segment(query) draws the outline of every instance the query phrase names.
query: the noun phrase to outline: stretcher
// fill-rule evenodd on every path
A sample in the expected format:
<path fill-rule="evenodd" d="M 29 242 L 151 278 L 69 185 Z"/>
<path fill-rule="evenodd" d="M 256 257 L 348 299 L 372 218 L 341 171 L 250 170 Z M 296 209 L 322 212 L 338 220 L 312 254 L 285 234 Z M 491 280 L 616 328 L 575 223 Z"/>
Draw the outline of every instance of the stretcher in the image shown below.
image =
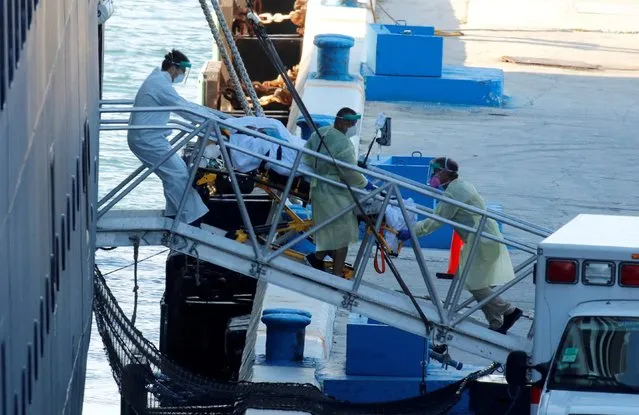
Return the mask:
<path fill-rule="evenodd" d="M 287 183 L 290 170 L 279 166 L 270 165 L 266 161 L 231 150 L 231 158 L 233 169 L 242 193 L 249 194 L 258 189 L 265 193 L 276 203 L 280 202 L 280 195 Z M 233 190 L 228 170 L 219 156 L 219 151 L 208 153 L 215 158 L 207 158 L 201 163 L 196 175 L 195 186 L 203 198 L 208 199 L 217 195 L 232 194 Z M 276 228 L 275 241 L 270 244 L 276 249 L 301 233 L 309 230 L 314 224 L 311 218 L 301 218 L 292 206 L 286 203 L 282 217 Z M 389 252 L 393 256 L 397 256 L 403 245 L 395 238 L 399 230 L 389 225 L 386 219 L 393 210 L 396 218 L 402 215 L 397 213 L 398 208 L 389 206 L 384 214 L 381 227 L 375 231 L 381 238 L 382 247 L 377 243 L 375 258 L 375 268 L 378 273 L 385 272 L 385 252 Z M 223 132 L 233 144 L 244 147 L 254 152 L 268 156 L 272 151 L 278 160 L 289 161 L 295 157 L 295 151 L 251 136 L 249 141 L 243 134 L 233 133 L 227 130 Z M 288 198 L 306 207 L 310 202 L 310 183 L 303 174 L 305 168 L 300 168 L 301 174 L 294 178 Z M 290 141 L 299 139 L 291 134 L 278 121 L 261 118 L 255 120 L 268 128 L 258 128 L 269 135 L 275 133 L 280 138 Z M 364 204 L 365 212 L 359 212 L 358 217 L 359 222 L 365 221 L 365 215 L 375 222 L 381 210 L 381 200 L 374 203 L 370 201 Z M 247 231 L 244 227 L 228 232 L 226 236 L 240 242 L 245 242 L 249 240 Z M 259 243 L 267 244 L 266 238 L 270 229 L 270 224 L 253 227 Z M 285 255 L 303 262 L 307 253 L 294 249 L 286 250 Z M 352 264 L 346 264 L 343 278 L 349 279 L 353 278 L 354 270 Z M 332 261 L 324 261 L 324 270 L 331 273 Z M 244 117 L 243 125 L 251 124 L 252 117 Z M 305 239 L 314 245 L 312 235 Z M 389 244 L 388 238 L 395 239 Z M 404 226 L 402 217 L 400 226 Z M 292 154 L 285 153 L 289 150 Z"/>

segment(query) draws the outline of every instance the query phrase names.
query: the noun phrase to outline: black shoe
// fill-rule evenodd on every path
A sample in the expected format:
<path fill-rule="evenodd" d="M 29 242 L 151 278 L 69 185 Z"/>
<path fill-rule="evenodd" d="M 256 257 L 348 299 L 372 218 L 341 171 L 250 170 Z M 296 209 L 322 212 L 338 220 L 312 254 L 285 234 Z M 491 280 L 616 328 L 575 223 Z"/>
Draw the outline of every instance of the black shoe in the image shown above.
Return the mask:
<path fill-rule="evenodd" d="M 317 258 L 314 253 L 311 253 L 305 256 L 305 258 L 307 263 L 314 268 L 319 270 L 324 271 L 324 261 Z"/>
<path fill-rule="evenodd" d="M 493 329 L 493 330 L 505 335 L 510 328 L 515 324 L 518 319 L 522 317 L 523 313 L 522 309 L 516 308 L 513 312 L 509 314 L 504 316 L 504 321 L 501 327 L 497 329 Z"/>

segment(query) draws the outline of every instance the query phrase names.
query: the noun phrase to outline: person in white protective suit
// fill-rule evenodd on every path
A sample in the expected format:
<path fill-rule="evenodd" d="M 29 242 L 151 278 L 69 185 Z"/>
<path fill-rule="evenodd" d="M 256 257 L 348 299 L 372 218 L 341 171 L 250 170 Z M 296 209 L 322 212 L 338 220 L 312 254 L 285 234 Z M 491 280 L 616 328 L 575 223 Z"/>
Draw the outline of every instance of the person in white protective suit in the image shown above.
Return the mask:
<path fill-rule="evenodd" d="M 504 244 L 483 237 L 478 245 L 465 282 L 465 287 L 479 302 L 492 294 L 491 286 L 500 285 L 506 283 L 514 278 L 514 271 L 508 251 Z M 444 196 L 482 210 L 486 209 L 486 204 L 473 185 L 458 177 L 458 164 L 449 158 L 441 157 L 433 160 L 431 164 L 431 176 L 429 183 L 432 187 L 445 189 Z M 492 330 L 505 334 L 522 315 L 522 311 L 498 296 L 483 306 L 482 310 Z M 478 228 L 481 216 L 445 202 L 439 202 L 434 213 L 439 216 L 472 228 Z M 458 272 L 463 270 L 468 259 L 475 234 L 459 228 L 454 228 L 464 242 Z M 431 218 L 415 223 L 415 232 L 418 237 L 432 233 L 444 224 Z M 495 236 L 499 239 L 504 239 L 495 220 L 488 218 L 484 227 L 484 232 Z M 397 237 L 401 240 L 409 240 L 411 231 L 404 228 Z"/>
<path fill-rule="evenodd" d="M 166 54 L 162 63 L 161 68 L 157 68 L 148 76 L 139 89 L 134 101 L 134 107 L 180 106 L 193 111 L 196 115 L 184 112 L 177 113 L 190 121 L 201 122 L 203 118 L 211 118 L 217 115 L 213 110 L 187 101 L 176 92 L 172 84 L 183 82 L 187 70 L 192 66 L 186 55 L 177 50 L 173 49 L 170 53 Z M 188 186 L 189 172 L 185 163 L 176 152 L 158 168 L 155 172 L 162 181 L 166 203 L 165 215 L 174 219 L 185 190 Z M 159 162 L 172 148 L 167 139 L 172 130 L 141 130 L 128 130 L 128 143 L 131 150 L 146 167 L 151 167 Z M 202 217 L 207 213 L 208 209 L 195 189 L 191 186 L 188 190 L 183 211 L 179 219 L 194 226 L 199 226 Z M 132 112 L 130 118 L 129 125 L 135 126 L 144 125 L 167 125 L 170 115 L 169 110 L 159 112 Z"/>

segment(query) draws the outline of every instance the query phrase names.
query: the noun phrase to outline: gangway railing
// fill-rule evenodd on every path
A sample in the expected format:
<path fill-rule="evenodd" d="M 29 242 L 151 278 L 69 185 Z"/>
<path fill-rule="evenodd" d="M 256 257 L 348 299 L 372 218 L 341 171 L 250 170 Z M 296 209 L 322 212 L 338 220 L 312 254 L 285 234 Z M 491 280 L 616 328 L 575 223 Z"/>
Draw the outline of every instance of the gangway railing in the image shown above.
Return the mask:
<path fill-rule="evenodd" d="M 144 245 L 163 245 L 180 252 L 229 269 L 363 314 L 382 322 L 419 335 L 432 337 L 434 341 L 453 345 L 458 348 L 495 361 L 504 362 L 509 351 L 531 349 L 531 336 L 503 335 L 491 330 L 484 323 L 469 317 L 491 300 L 528 277 L 537 259 L 537 248 L 529 242 L 505 236 L 501 238 L 483 231 L 486 221 L 492 219 L 519 230 L 532 237 L 543 238 L 551 234 L 549 230 L 499 212 L 479 209 L 448 198 L 443 193 L 421 183 L 377 169 L 366 169 L 339 161 L 334 162 L 342 169 L 359 172 L 374 180 L 380 186 L 371 192 L 353 188 L 361 203 L 375 199 L 383 204 L 375 224 L 377 230 L 381 227 L 385 206 L 392 205 L 398 207 L 411 231 L 412 248 L 428 294 L 427 299 L 416 299 L 408 287 L 402 287 L 404 292 L 396 292 L 363 280 L 375 240 L 366 232 L 354 262 L 355 273 L 351 280 L 346 280 L 300 263 L 283 255 L 291 247 L 356 208 L 355 202 L 322 223 L 318 223 L 280 246 L 272 246 L 278 222 L 291 191 L 294 178 L 300 174 L 336 187 L 347 188 L 344 184 L 307 171 L 300 172 L 302 156 L 306 154 L 330 162 L 334 160 L 327 156 L 247 128 L 233 125 L 221 117 L 194 124 L 171 118 L 168 126 L 130 126 L 127 119 L 117 118 L 101 120 L 101 131 L 140 129 L 171 129 L 177 132 L 171 141 L 173 148 L 157 165 L 140 167 L 99 201 L 96 246 L 130 246 L 134 236 Z M 193 139 L 198 139 L 189 164 L 191 186 L 206 144 L 212 142 L 218 144 L 249 239 L 247 245 L 163 216 L 163 211 L 113 210 L 117 203 L 159 167 L 161 163 Z M 441 299 L 409 219 L 409 211 L 477 235 L 470 247 L 469 259 L 462 270 L 454 278 L 445 299 Z M 280 195 L 280 200 L 271 213 L 271 224 L 265 244 L 259 244 L 240 188 L 237 176 L 233 169 L 229 150 L 237 151 L 290 170 L 290 174 Z M 492 295 L 476 304 L 472 297 L 460 303 L 461 295 L 481 237 L 489 239 L 530 255 L 515 267 L 515 279 L 493 291 Z M 421 205 L 407 206 L 400 195 L 403 189 L 434 198 L 440 203 L 448 203 L 475 214 L 479 219 L 475 228 L 436 215 L 433 209 Z M 233 144 L 220 132 L 223 127 L 297 151 L 295 161 L 291 164 Z M 186 108 L 169 107 L 157 108 L 133 108 L 122 102 L 102 101 L 100 114 L 122 114 L 137 111 L 158 111 L 189 112 Z M 186 188 L 176 218 L 180 218 L 187 192 Z"/>

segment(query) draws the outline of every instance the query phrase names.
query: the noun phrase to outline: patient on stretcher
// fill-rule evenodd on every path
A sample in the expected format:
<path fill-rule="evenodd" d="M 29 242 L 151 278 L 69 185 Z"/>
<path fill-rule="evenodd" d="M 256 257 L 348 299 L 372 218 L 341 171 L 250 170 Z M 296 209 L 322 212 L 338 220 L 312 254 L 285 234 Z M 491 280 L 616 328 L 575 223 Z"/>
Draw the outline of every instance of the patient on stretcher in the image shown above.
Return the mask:
<path fill-rule="evenodd" d="M 248 173 L 260 172 L 260 178 L 266 179 L 273 188 L 279 190 L 283 189 L 290 174 L 291 169 L 236 150 L 230 149 L 230 157 L 233 169 L 237 172 Z M 253 153 L 275 159 L 287 166 L 293 166 L 298 153 L 296 149 L 284 146 L 225 127 L 223 131 L 229 138 L 229 142 L 234 146 L 240 147 Z M 263 117 L 247 117 L 232 118 L 225 120 L 231 125 L 255 130 L 264 134 L 292 144 L 300 149 L 304 147 L 305 142 L 299 137 L 292 134 L 280 121 Z M 407 227 L 403 216 L 399 207 L 389 204 L 385 210 L 385 229 L 383 233 L 384 238 L 392 253 L 398 253 L 399 242 L 396 236 L 396 232 Z M 294 185 L 295 192 L 291 192 L 297 197 L 302 199 L 304 203 L 309 202 L 309 178 L 303 174 L 314 171 L 311 167 L 301 163 L 296 173 L 297 181 Z M 365 211 L 358 214 L 376 217 L 381 211 L 383 201 L 379 196 L 375 199 L 369 199 L 361 204 Z M 219 159 L 220 151 L 216 144 L 210 144 L 204 152 L 208 159 L 201 162 L 200 166 L 223 165 Z M 407 208 L 415 207 L 411 198 L 404 201 Z M 409 212 L 410 221 L 413 225 L 417 219 L 416 214 Z"/>

